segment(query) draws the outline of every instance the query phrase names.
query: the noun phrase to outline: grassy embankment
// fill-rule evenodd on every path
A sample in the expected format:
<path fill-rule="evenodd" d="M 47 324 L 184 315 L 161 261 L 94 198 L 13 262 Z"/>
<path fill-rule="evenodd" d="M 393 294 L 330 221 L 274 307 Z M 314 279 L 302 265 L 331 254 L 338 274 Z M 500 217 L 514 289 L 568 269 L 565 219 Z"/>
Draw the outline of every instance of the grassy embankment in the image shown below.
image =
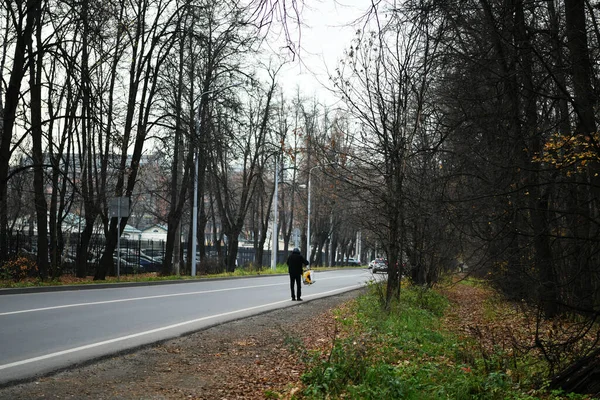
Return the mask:
<path fill-rule="evenodd" d="M 471 317 L 461 316 L 461 304 L 453 304 L 438 291 L 409 287 L 402 289 L 400 302 L 393 305 L 388 313 L 378 306 L 382 295 L 382 287 L 374 283 L 369 294 L 360 297 L 347 307 L 336 311 L 338 331 L 335 339 L 319 350 L 304 351 L 297 343 L 289 343 L 298 352 L 308 367 L 297 386 L 291 388 L 283 397 L 297 399 L 537 399 L 589 399 L 589 397 L 548 390 L 544 365 L 535 355 L 518 355 L 511 349 L 484 345 L 468 333 L 463 320 Z M 472 307 L 464 311 L 477 315 L 479 325 L 498 323 L 493 319 L 502 318 L 500 310 L 514 310 L 493 294 L 480 302 L 480 310 L 474 313 Z M 267 397 L 278 398 L 281 394 L 267 392 Z M 461 283 L 448 290 L 461 290 Z"/>

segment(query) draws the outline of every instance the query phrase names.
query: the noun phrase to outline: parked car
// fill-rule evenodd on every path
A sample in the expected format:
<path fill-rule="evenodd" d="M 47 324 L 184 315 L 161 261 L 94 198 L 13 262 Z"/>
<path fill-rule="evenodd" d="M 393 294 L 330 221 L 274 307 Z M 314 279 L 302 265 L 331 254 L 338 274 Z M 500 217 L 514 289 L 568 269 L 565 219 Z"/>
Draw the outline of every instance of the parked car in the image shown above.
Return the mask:
<path fill-rule="evenodd" d="M 151 258 L 157 262 L 162 263 L 164 256 L 164 250 L 155 248 L 147 248 L 141 250 L 141 254 L 143 255 Z"/>
<path fill-rule="evenodd" d="M 119 264 L 119 273 L 122 274 L 129 274 L 140 273 L 140 267 L 138 263 L 128 261 L 123 257 L 122 256 L 119 260 L 119 257 L 113 256 L 113 260 L 115 268 L 116 269 L 117 268 L 117 264 Z"/>
<path fill-rule="evenodd" d="M 347 265 L 352 266 L 359 266 L 361 265 L 360 261 L 354 258 L 348 258 L 347 263 Z"/>
<path fill-rule="evenodd" d="M 183 249 L 182 256 L 182 260 L 185 262 L 187 262 L 188 259 L 187 254 L 187 249 Z M 196 262 L 199 263 L 201 258 L 201 256 L 200 252 L 197 251 L 196 254 Z"/>
<path fill-rule="evenodd" d="M 350 257 L 349 258 L 345 258 L 337 259 L 336 261 L 336 265 L 343 266 L 359 266 L 361 265 L 359 261 L 357 259 Z"/>
<path fill-rule="evenodd" d="M 122 260 L 123 259 L 132 264 L 138 266 L 138 272 L 156 272 L 160 270 L 161 263 L 150 257 L 143 255 L 130 254 L 122 256 Z"/>
<path fill-rule="evenodd" d="M 162 258 L 160 259 L 155 258 L 147 256 L 140 254 L 140 262 L 139 260 L 140 266 L 144 272 L 156 272 L 160 271 L 162 264 Z"/>

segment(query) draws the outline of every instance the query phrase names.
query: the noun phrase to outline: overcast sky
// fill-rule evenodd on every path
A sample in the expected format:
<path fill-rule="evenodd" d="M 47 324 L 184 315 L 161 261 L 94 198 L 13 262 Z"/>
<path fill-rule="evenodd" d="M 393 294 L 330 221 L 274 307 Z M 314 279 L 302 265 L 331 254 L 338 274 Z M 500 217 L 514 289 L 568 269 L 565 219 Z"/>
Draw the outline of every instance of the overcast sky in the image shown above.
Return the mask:
<path fill-rule="evenodd" d="M 338 61 L 350 44 L 356 29 L 349 25 L 368 8 L 371 3 L 367 0 L 304 0 L 301 16 L 302 27 L 299 36 L 296 28 L 291 26 L 291 39 L 296 43 L 300 41 L 300 51 L 293 62 L 287 65 L 280 79 L 280 83 L 291 96 L 294 92 L 297 85 L 305 96 L 312 97 L 315 93 L 318 99 L 327 103 L 332 103 L 335 99 L 321 86 L 328 83 L 328 73 L 333 74 Z M 291 60 L 291 53 L 279 45 L 271 44 L 272 50 L 281 54 L 288 52 Z M 270 43 L 282 43 L 281 38 Z"/>

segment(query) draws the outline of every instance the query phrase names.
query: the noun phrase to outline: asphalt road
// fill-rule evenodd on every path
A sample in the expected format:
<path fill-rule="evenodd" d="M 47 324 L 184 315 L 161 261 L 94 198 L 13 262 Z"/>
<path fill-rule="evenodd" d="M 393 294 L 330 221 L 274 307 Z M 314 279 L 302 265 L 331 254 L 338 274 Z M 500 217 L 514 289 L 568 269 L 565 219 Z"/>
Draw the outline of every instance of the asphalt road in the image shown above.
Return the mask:
<path fill-rule="evenodd" d="M 182 284 L 167 284 L 151 286 L 142 286 L 16 294 L 0 295 L 0 384 L 27 379 L 94 359 L 205 328 L 210 326 L 279 308 L 297 305 L 290 298 L 289 279 L 287 275 L 266 276 L 259 277 L 201 281 Z M 305 301 L 363 287 L 372 277 L 368 270 L 350 269 L 314 273 L 315 284 L 303 287 L 302 297 Z"/>

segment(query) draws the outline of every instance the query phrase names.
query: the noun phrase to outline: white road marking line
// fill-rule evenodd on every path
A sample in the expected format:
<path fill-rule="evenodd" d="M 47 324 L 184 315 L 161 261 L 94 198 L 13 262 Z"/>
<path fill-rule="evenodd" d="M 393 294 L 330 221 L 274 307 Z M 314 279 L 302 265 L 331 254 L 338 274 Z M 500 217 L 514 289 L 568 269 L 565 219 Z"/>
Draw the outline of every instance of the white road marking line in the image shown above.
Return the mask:
<path fill-rule="evenodd" d="M 283 283 L 276 283 L 278 284 L 273 284 L 249 286 L 209 290 L 190 292 L 168 294 L 121 299 L 92 302 L 71 304 L 30 309 L 15 311 L 0 313 L 0 316 L 43 311 L 66 308 L 114 303 L 134 301 L 153 299 L 169 297 L 185 296 L 203 294 L 212 293 L 235 290 L 240 290 L 259 287 L 265 287 L 283 285 Z"/>
<path fill-rule="evenodd" d="M 135 301 L 161 298 L 182 296 L 186 296 L 219 292 L 236 290 L 240 290 L 263 287 L 267 287 L 285 285 L 290 285 L 286 282 L 284 283 L 280 283 L 260 285 L 246 286 L 233 288 L 229 288 L 209 290 L 179 293 L 160 295 L 148 296 L 131 298 L 110 300 L 93 302 L 79 303 L 46 307 L 6 312 L 0 313 L 0 317 L 3 316 L 19 314 L 52 310 L 76 307 L 96 305 Z M 319 280 L 338 279 L 340 277 L 332 277 L 330 278 L 322 278 Z M 358 276 L 360 275 L 354 275 L 348 277 Z"/>
<path fill-rule="evenodd" d="M 289 303 L 288 299 L 271 303 L 242 309 L 214 315 L 182 322 L 154 329 L 137 333 L 90 344 L 31 358 L 18 361 L 2 365 L 0 365 L 0 370 L 11 368 L 73 353 L 131 339 L 146 335 L 152 334 L 192 324 L 203 321 L 258 309 L 284 303 Z M 327 292 L 319 293 L 318 295 L 330 294 L 336 292 L 362 287 L 364 285 L 355 285 L 333 290 Z M 305 296 L 306 298 L 317 296 L 317 294 Z"/>

